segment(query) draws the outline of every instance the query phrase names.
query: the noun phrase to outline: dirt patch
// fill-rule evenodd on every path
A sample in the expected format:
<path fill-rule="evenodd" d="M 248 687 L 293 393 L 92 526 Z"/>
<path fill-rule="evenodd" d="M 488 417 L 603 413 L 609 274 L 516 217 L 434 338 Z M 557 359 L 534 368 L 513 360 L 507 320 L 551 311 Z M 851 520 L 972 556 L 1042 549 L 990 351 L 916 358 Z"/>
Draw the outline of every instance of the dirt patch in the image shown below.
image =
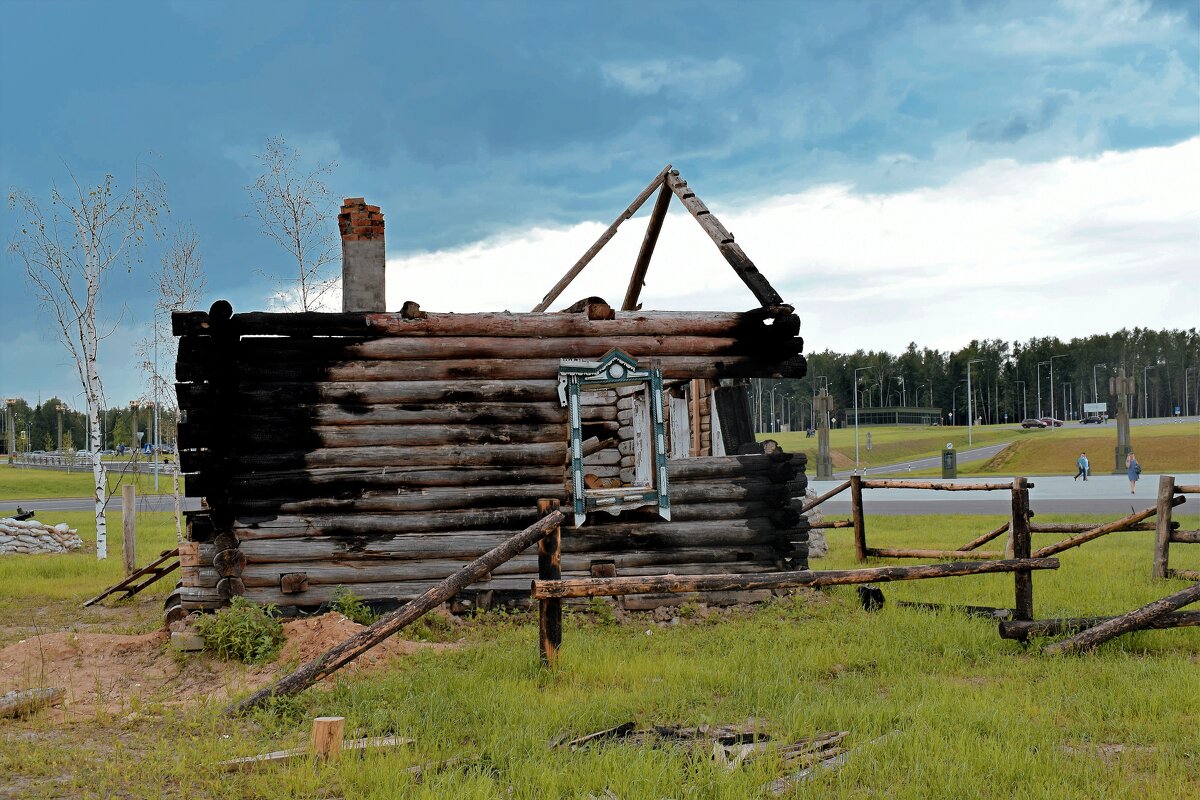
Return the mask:
<path fill-rule="evenodd" d="M 0 650 L 0 693 L 38 686 L 64 687 L 66 699 L 60 707 L 43 712 L 48 718 L 61 721 L 131 713 L 146 704 L 180 705 L 223 701 L 234 695 L 264 686 L 287 670 L 312 659 L 364 628 L 339 614 L 329 614 L 284 622 L 286 642 L 278 659 L 271 665 L 251 666 L 219 660 L 207 654 L 181 654 L 172 650 L 165 630 L 138 636 L 79 632 L 61 632 L 32 637 Z M 392 659 L 409 655 L 421 649 L 441 650 L 458 646 L 454 644 L 431 644 L 391 638 L 370 651 L 341 671 L 345 674 L 380 668 Z"/>

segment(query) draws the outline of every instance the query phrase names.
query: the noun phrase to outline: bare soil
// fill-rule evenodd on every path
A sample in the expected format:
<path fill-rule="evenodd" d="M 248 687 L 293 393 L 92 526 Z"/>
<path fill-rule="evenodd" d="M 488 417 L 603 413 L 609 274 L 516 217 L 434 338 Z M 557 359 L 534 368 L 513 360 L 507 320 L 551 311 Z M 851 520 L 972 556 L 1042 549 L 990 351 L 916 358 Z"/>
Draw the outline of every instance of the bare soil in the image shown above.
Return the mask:
<path fill-rule="evenodd" d="M 261 687 L 360 631 L 364 628 L 336 612 L 284 622 L 285 646 L 274 663 L 259 667 L 220 660 L 208 654 L 181 653 L 172 649 L 166 630 L 134 635 L 65 631 L 30 637 L 0 650 L 0 693 L 39 686 L 64 688 L 66 698 L 60 706 L 42 712 L 49 721 L 67 721 L 128 714 L 147 704 L 181 706 L 224 701 L 237 694 Z M 392 661 L 428 647 L 437 650 L 458 646 L 453 644 L 415 642 L 392 637 L 344 668 L 343 673 L 377 669 Z"/>

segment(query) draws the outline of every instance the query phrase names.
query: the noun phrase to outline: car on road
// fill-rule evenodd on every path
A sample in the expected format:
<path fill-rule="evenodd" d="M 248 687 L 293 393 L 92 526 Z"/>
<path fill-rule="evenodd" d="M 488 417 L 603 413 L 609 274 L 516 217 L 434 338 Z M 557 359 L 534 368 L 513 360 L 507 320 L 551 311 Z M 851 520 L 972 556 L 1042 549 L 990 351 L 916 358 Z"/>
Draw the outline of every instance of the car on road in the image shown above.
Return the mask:
<path fill-rule="evenodd" d="M 1048 426 L 1040 419 L 1034 418 L 1027 418 L 1020 423 L 1023 428 L 1044 428 Z"/>
<path fill-rule="evenodd" d="M 1080 424 L 1102 424 L 1105 422 L 1104 418 L 1097 415 L 1084 416 L 1080 421 L 1079 420 Z"/>
<path fill-rule="evenodd" d="M 1063 425 L 1063 421 L 1055 418 L 1049 417 L 1044 417 L 1039 420 L 1047 427 L 1060 427 Z"/>

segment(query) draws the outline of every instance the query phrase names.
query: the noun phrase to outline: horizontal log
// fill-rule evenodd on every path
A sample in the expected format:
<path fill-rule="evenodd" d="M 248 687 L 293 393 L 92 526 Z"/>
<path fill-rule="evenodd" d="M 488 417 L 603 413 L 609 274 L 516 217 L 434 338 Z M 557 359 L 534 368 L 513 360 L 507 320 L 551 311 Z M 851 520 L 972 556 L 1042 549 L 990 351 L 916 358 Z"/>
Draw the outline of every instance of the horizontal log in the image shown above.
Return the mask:
<path fill-rule="evenodd" d="M 737 356 L 760 355 L 767 351 L 779 359 L 801 352 L 803 340 L 793 336 L 772 336 L 771 326 L 762 326 L 760 334 L 753 336 L 724 337 L 685 335 L 562 337 L 511 336 L 507 337 L 413 337 L 393 336 L 361 340 L 345 338 L 297 339 L 289 338 L 247 338 L 240 340 L 230 352 L 241 363 L 255 363 L 297 361 L 346 361 L 516 359 L 547 358 L 598 359 L 615 347 L 638 359 L 672 356 Z M 184 363 L 211 361 L 212 353 L 205 343 L 184 337 L 180 343 L 178 359 Z"/>
<path fill-rule="evenodd" d="M 973 562 L 955 562 L 907 567 L 882 567 L 850 570 L 782 572 L 753 575 L 726 574 L 693 577 L 665 575 L 636 578 L 537 580 L 532 583 L 532 598 L 537 599 L 580 597 L 615 596 L 628 594 L 797 588 L 939 578 L 1040 569 L 1058 569 L 1058 559 L 1035 559 L 1031 558 Z"/>
<path fill-rule="evenodd" d="M 566 425 L 566 410 L 556 400 L 534 403 L 488 402 L 389 404 L 345 407 L 329 403 L 306 405 L 295 403 L 279 404 L 253 409 L 209 407 L 190 409 L 185 422 L 203 427 L 232 424 L 243 428 L 246 424 L 288 426 L 299 423 L 316 426 L 342 426 L 375 425 L 387 426 L 416 425 Z M 616 410 L 610 406 L 590 406 L 585 409 L 584 418 L 587 422 L 616 421 Z"/>
<path fill-rule="evenodd" d="M 311 562 L 330 563 L 450 559 L 470 560 L 500 543 L 511 531 L 476 531 L 468 532 L 361 536 L 357 537 L 314 537 L 287 539 L 255 539 L 242 542 L 240 549 L 249 564 L 284 563 L 293 565 Z M 692 546 L 683 538 L 677 538 L 674 547 L 646 549 L 626 536 L 609 536 L 602 533 L 563 539 L 563 563 L 585 571 L 592 561 L 613 561 L 619 566 L 635 566 L 658 563 L 761 561 L 778 552 L 771 544 L 762 542 L 726 545 Z"/>
<path fill-rule="evenodd" d="M 279 452 L 293 452 L 300 446 L 315 448 L 343 448 L 385 446 L 436 446 L 469 444 L 488 445 L 559 442 L 565 445 L 566 430 L 558 425 L 527 424 L 389 425 L 310 426 L 298 422 L 289 427 L 275 424 L 246 421 L 240 424 L 232 420 L 222 426 L 199 427 L 190 422 L 179 424 L 179 445 L 185 448 L 208 446 L 223 436 L 237 440 L 239 448 L 252 449 L 258 453 Z"/>
<path fill-rule="evenodd" d="M 1167 569 L 1167 577 L 1170 578 L 1195 581 L 1200 581 L 1200 571 L 1181 569 Z"/>
<path fill-rule="evenodd" d="M 288 404 L 335 404 L 348 411 L 368 410 L 373 406 L 383 404 L 412 405 L 466 403 L 558 403 L 557 380 L 459 380 L 332 382 L 255 382 L 245 385 L 233 383 L 226 390 L 235 391 L 240 405 L 253 407 L 264 405 L 271 407 Z M 202 383 L 176 383 L 176 390 L 181 409 L 202 408 L 227 410 L 227 401 L 219 397 L 217 387 Z"/>
<path fill-rule="evenodd" d="M 1200 484 L 1196 485 L 1177 485 L 1172 488 L 1176 493 L 1183 494 L 1200 494 Z"/>
<path fill-rule="evenodd" d="M 533 444 L 392 447 L 386 446 L 317 449 L 306 452 L 268 453 L 245 451 L 230 457 L 229 466 L 234 469 L 241 467 L 275 470 L 300 468 L 367 467 L 393 468 L 454 466 L 459 467 L 512 467 L 561 465 L 565 462 L 567 451 L 565 441 Z M 610 463 L 598 452 L 599 463 Z M 619 458 L 613 450 L 612 456 Z"/>
<path fill-rule="evenodd" d="M 330 562 L 307 563 L 303 569 L 310 587 L 325 585 L 343 585 L 351 588 L 368 583 L 415 581 L 435 582 L 459 571 L 469 560 L 433 560 Z M 620 575 L 658 574 L 666 567 L 676 574 L 697 575 L 728 572 L 732 569 L 748 573 L 763 573 L 778 570 L 777 556 L 770 555 L 762 560 L 729 560 L 695 563 L 673 560 L 633 559 L 643 563 L 631 563 L 616 567 Z M 295 564 L 249 564 L 241 577 L 247 589 L 279 587 L 281 575 L 295 570 Z M 539 575 L 535 553 L 532 558 L 519 556 L 492 570 L 489 579 L 515 577 L 530 581 Z M 592 559 L 569 559 L 573 566 L 562 565 L 562 570 L 583 576 L 589 574 Z M 215 569 L 201 569 L 200 586 L 216 582 Z"/>
<path fill-rule="evenodd" d="M 558 483 L 428 488 L 412 491 L 389 489 L 374 489 L 344 490 L 336 496 L 329 494 L 313 496 L 306 499 L 281 497 L 247 499 L 234 494 L 231 505 L 240 512 L 249 512 L 257 509 L 274 511 L 281 514 L 297 514 L 339 511 L 344 513 L 397 512 L 459 510 L 518 506 L 530 508 L 535 506 L 538 498 L 565 499 L 566 490 L 560 479 Z"/>
<path fill-rule="evenodd" d="M 899 480 L 862 480 L 862 487 L 866 489 L 874 488 L 883 489 L 908 489 L 954 491 L 1008 491 L 1012 489 L 1012 483 L 955 484 L 931 481 Z M 1028 488 L 1033 488 L 1034 484 L 1027 483 Z"/>
<path fill-rule="evenodd" d="M 1200 530 L 1189 530 L 1187 531 L 1174 531 L 1170 534 L 1169 541 L 1173 543 L 1200 543 Z"/>
<path fill-rule="evenodd" d="M 904 601 L 895 602 L 898 607 L 941 613 L 949 612 L 963 614 L 968 616 L 995 619 L 1010 619 L 1013 614 L 1013 609 L 968 605 L 961 605 Z"/>
<path fill-rule="evenodd" d="M 369 533 L 412 533 L 485 528 L 502 529 L 508 527 L 519 528 L 540 518 L 536 507 L 483 509 L 402 513 L 316 513 L 301 515 L 281 515 L 270 518 L 264 517 L 238 516 L 232 528 L 240 541 L 258 538 L 288 538 L 299 535 L 353 536 Z"/>
<path fill-rule="evenodd" d="M 42 708 L 59 704 L 63 700 L 64 689 L 57 687 L 41 687 L 9 692 L 0 696 L 0 719 L 25 717 Z"/>
<path fill-rule="evenodd" d="M 906 548 L 866 548 L 865 553 L 868 557 L 891 558 L 946 559 L 969 560 L 989 560 L 1002 559 L 1004 555 L 1002 552 L 970 550 L 971 551 L 956 550 L 915 549 Z"/>
<path fill-rule="evenodd" d="M 1002 638 L 1023 641 L 1033 637 L 1053 636 L 1081 631 L 1118 618 L 1114 616 L 1102 616 L 1098 617 L 1064 618 L 1028 621 L 1013 620 L 1000 622 L 999 633 Z M 1200 612 L 1171 612 L 1150 621 L 1145 627 L 1149 629 L 1162 629 L 1200 626 Z"/>
<path fill-rule="evenodd" d="M 843 520 L 835 520 L 809 521 L 809 529 L 831 529 L 848 528 L 853 527 L 853 521 L 848 519 Z"/>
<path fill-rule="evenodd" d="M 796 335 L 799 321 L 781 309 L 775 326 L 765 324 L 771 317 L 755 310 L 751 312 L 673 311 L 617 311 L 613 320 L 591 320 L 583 313 L 520 313 L 498 312 L 457 314 L 432 312 L 419 319 L 406 319 L 397 313 L 354 312 L 337 314 L 318 312 L 258 312 L 235 314 L 225 324 L 216 324 L 205 312 L 177 312 L 171 315 L 174 335 L 213 334 L 215 325 L 223 333 L 239 336 L 439 336 L 574 337 L 685 335 L 738 337 L 757 334 L 768 328 L 778 328 L 778 335 Z"/>
<path fill-rule="evenodd" d="M 682 481 L 715 478 L 734 478 L 752 474 L 767 473 L 771 482 L 785 482 L 792 479 L 806 462 L 804 454 L 779 453 L 772 455 L 748 455 L 673 459 L 668 462 L 669 480 Z"/>
<path fill-rule="evenodd" d="M 208 381 L 220 377 L 230 380 L 239 388 L 264 383 L 293 382 L 401 382 L 515 380 L 545 380 L 557 378 L 561 360 L 557 358 L 521 359 L 469 359 L 434 361 L 374 361 L 298 362 L 292 363 L 268 361 L 252 364 L 211 362 L 177 363 L 176 378 L 180 381 Z M 665 378 L 693 378 L 712 379 L 746 377 L 771 378 L 802 378 L 806 373 L 806 361 L 802 355 L 773 358 L 767 353 L 753 356 L 665 356 L 655 359 Z"/>
<path fill-rule="evenodd" d="M 669 491 L 672 502 L 688 503 L 695 502 L 737 502 L 755 500 L 782 505 L 794 498 L 803 496 L 807 482 L 794 480 L 788 483 L 755 482 L 747 480 L 734 484 L 715 479 L 704 482 L 672 482 L 669 475 Z"/>
<path fill-rule="evenodd" d="M 478 468 L 463 469 L 459 468 L 428 469 L 416 468 L 326 468 L 273 472 L 237 473 L 229 478 L 230 488 L 238 495 L 296 496 L 288 491 L 292 487 L 322 487 L 322 491 L 333 493 L 342 487 L 350 491 L 359 488 L 391 489 L 402 490 L 430 488 L 457 488 L 503 485 L 556 484 L 564 478 L 564 466 L 556 465 L 548 467 Z"/>

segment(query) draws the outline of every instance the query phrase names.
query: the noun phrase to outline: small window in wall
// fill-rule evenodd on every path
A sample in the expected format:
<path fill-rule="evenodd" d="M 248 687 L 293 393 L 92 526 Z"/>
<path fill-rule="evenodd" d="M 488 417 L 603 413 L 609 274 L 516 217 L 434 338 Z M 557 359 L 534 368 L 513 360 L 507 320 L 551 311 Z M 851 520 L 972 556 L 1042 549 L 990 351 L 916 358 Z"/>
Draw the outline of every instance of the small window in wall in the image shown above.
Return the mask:
<path fill-rule="evenodd" d="M 635 359 L 615 347 L 597 361 L 566 359 L 560 360 L 559 379 L 559 399 L 568 410 L 569 438 L 572 480 L 572 500 L 576 527 L 582 525 L 590 512 L 605 511 L 615 515 L 624 510 L 654 506 L 662 518 L 670 520 L 670 510 L 667 476 L 667 458 L 661 370 L 653 367 L 641 368 Z M 589 488 L 585 481 L 582 397 L 588 392 L 606 392 L 623 387 L 634 387 L 639 390 L 634 395 L 635 431 L 644 431 L 644 441 L 635 450 L 638 456 L 632 484 L 608 488 Z"/>

